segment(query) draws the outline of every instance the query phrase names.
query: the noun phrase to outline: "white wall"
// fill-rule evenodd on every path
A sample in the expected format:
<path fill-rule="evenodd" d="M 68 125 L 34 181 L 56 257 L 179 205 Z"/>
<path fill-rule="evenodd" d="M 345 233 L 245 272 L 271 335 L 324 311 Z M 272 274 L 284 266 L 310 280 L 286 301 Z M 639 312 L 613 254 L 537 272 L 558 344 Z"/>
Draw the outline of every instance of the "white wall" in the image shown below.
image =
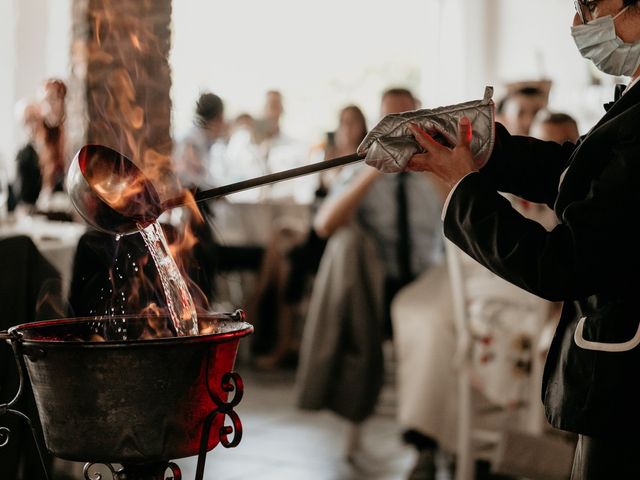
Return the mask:
<path fill-rule="evenodd" d="M 604 76 L 579 55 L 571 36 L 570 29 L 575 11 L 572 2 L 553 0 L 539 0 L 533 4 L 528 0 L 438 0 L 431 13 L 438 18 L 435 44 L 424 49 L 421 72 L 423 95 L 439 105 L 479 98 L 485 85 L 493 85 L 496 89 L 495 98 L 499 99 L 504 93 L 504 86 L 508 81 L 549 79 L 553 82 L 549 107 L 556 111 L 563 111 L 575 116 L 583 133 L 603 114 L 602 104 L 613 96 L 613 84 L 625 80 Z"/>
<path fill-rule="evenodd" d="M 4 73 L 0 77 L 0 110 L 0 169 L 8 160 L 8 156 L 12 149 L 13 141 L 13 97 L 7 93 L 14 91 L 14 78 L 11 67 L 14 63 L 15 53 L 15 34 L 14 13 L 16 0 L 5 0 L 0 3 L 0 64 Z"/>
<path fill-rule="evenodd" d="M 24 140 L 23 131 L 15 110 L 16 103 L 22 99 L 36 96 L 44 79 L 55 76 L 64 79 L 68 76 L 71 22 L 71 0 L 2 0 L 0 4 L 0 58 L 3 74 L 0 78 L 0 159 L 11 175 L 13 174 L 15 153 Z"/>
<path fill-rule="evenodd" d="M 490 13 L 487 9 L 487 0 L 438 0 L 430 10 L 429 15 L 435 22 L 434 39 L 427 43 L 417 58 L 421 59 L 423 83 L 422 88 L 424 97 L 429 99 L 428 105 L 437 106 L 481 98 L 484 92 L 484 87 L 490 84 L 489 77 L 491 54 L 487 48 Z"/>
<path fill-rule="evenodd" d="M 498 80 L 517 80 L 523 77 L 540 78 L 551 76 L 559 85 L 585 83 L 586 65 L 577 51 L 570 34 L 570 29 L 575 11 L 572 2 L 553 0 L 536 0 L 535 7 L 527 0 L 491 0 L 492 6 L 496 16 L 495 28 L 496 50 L 496 59 L 495 63 Z"/>
<path fill-rule="evenodd" d="M 590 88 L 592 69 L 578 54 L 569 32 L 574 12 L 572 1 L 539 0 L 533 4 L 528 0 L 398 0 L 392 3 L 380 0 L 326 0 L 321 2 L 237 0 L 233 2 L 191 0 L 183 2 L 174 1 L 172 66 L 173 74 L 174 129 L 178 134 L 190 126 L 194 102 L 200 91 L 208 89 L 220 94 L 226 102 L 230 117 L 243 111 L 259 115 L 264 92 L 272 87 L 283 91 L 286 103 L 285 129 L 295 135 L 308 138 L 335 126 L 335 114 L 346 102 L 355 102 L 363 107 L 371 123 L 376 122 L 379 93 L 391 83 L 406 84 L 418 92 L 425 106 L 442 105 L 480 98 L 486 85 L 496 86 L 496 99 L 504 92 L 503 84 L 514 80 L 550 78 L 553 82 L 550 107 L 576 115 L 585 127 L 601 115 L 600 103 L 608 99 L 610 88 Z"/>
<path fill-rule="evenodd" d="M 613 92 L 612 85 L 615 79 L 603 75 L 596 71 L 591 64 L 580 56 L 571 36 L 570 29 L 575 11 L 572 2 L 553 0 L 538 0 L 533 3 L 528 0 L 486 0 L 495 15 L 492 37 L 488 47 L 494 55 L 493 65 L 490 80 L 499 85 L 512 80 L 550 78 L 553 82 L 550 100 L 550 108 L 572 114 L 578 119 L 583 133 L 603 114 L 602 103 L 611 99 Z M 592 86 L 592 78 L 598 78 L 604 85 L 600 87 Z"/>
<path fill-rule="evenodd" d="M 348 102 L 354 102 L 362 106 L 371 122 L 377 120 L 380 94 L 389 85 L 407 85 L 417 91 L 421 85 L 421 65 L 433 42 L 436 18 L 430 13 L 439 0 L 396 0 L 392 3 L 382 0 L 326 0 L 319 2 L 292 0 L 236 0 L 228 2 L 205 0 L 190 0 L 173 2 L 173 48 L 170 62 L 173 70 L 173 86 L 174 126 L 177 133 L 184 131 L 190 124 L 195 100 L 201 90 L 209 89 L 224 98 L 230 118 L 244 110 L 259 116 L 265 90 L 279 88 L 284 94 L 286 112 L 284 130 L 297 137 L 310 139 L 324 130 L 336 128 L 338 110 Z"/>

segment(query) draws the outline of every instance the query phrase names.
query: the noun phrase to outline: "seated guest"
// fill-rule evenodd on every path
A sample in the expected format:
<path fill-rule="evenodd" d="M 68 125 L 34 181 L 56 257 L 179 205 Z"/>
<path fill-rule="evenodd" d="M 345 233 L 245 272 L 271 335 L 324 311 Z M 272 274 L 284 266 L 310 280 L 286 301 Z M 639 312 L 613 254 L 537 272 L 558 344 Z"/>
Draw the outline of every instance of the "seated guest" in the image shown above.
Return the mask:
<path fill-rule="evenodd" d="M 266 92 L 263 110 L 263 116 L 255 123 L 255 127 L 256 142 L 268 149 L 270 143 L 277 141 L 285 137 L 281 128 L 281 120 L 284 113 L 283 99 L 280 91 L 274 90 L 270 90 Z"/>
<path fill-rule="evenodd" d="M 411 480 L 436 478 L 435 454 L 438 449 L 455 454 L 457 445 L 458 400 L 458 379 L 456 359 L 458 342 L 454 316 L 452 290 L 447 265 L 440 265 L 431 269 L 398 293 L 392 305 L 397 374 L 398 421 L 404 431 L 404 440 L 418 450 L 417 460 L 407 478 Z M 528 409 L 535 409 L 540 405 L 529 402 L 532 389 L 536 391 L 540 378 L 533 378 L 531 368 L 533 356 L 538 354 L 538 339 L 547 323 L 555 321 L 557 312 L 552 304 L 510 285 L 459 251 L 464 291 L 468 308 L 467 319 L 472 341 L 470 373 L 473 387 L 494 405 L 508 410 L 526 405 Z M 530 426 L 513 423 L 510 427 L 514 430 Z"/>
<path fill-rule="evenodd" d="M 34 210 L 42 185 L 42 177 L 38 152 L 41 147 L 40 143 L 43 139 L 43 131 L 44 127 L 40 104 L 33 102 L 25 105 L 22 114 L 22 120 L 27 136 L 27 142 L 18 152 L 16 156 L 16 176 L 13 188 L 16 203 L 23 206 L 29 211 Z"/>
<path fill-rule="evenodd" d="M 291 136 L 283 130 L 282 122 L 285 112 L 283 96 L 279 90 L 271 90 L 266 92 L 262 116 L 254 122 L 254 140 L 257 146 L 258 160 L 265 173 L 272 173 L 297 167 L 301 165 L 309 151 L 309 145 L 305 142 Z M 305 176 L 285 182 L 280 182 L 259 188 L 254 194 L 260 199 L 276 199 L 280 201 L 290 201 L 298 203 L 311 203 L 313 195 L 313 188 L 312 179 Z"/>
<path fill-rule="evenodd" d="M 574 118 L 565 113 L 555 113 L 549 112 L 533 124 L 531 133 L 534 137 L 562 144 L 566 142 L 576 143 L 580 135 L 577 124 Z"/>
<path fill-rule="evenodd" d="M 255 362 L 262 368 L 272 368 L 284 360 L 288 354 L 297 355 L 298 346 L 295 337 L 295 318 L 307 287 L 307 277 L 316 272 L 327 240 L 319 237 L 312 227 L 306 234 L 306 238 L 288 228 L 277 230 L 265 255 L 252 310 L 256 325 L 255 339 L 270 333 L 256 353 L 263 353 Z M 327 137 L 327 141 L 313 156 L 321 156 L 325 160 L 354 153 L 367 133 L 366 120 L 361 110 L 356 105 L 349 105 L 340 111 L 338 128 Z M 313 209 L 325 198 L 339 168 L 319 173 Z M 276 301 L 271 302 L 270 308 L 266 308 L 269 298 Z M 272 325 L 276 320 L 277 326 Z"/>
<path fill-rule="evenodd" d="M 376 170 L 364 165 L 344 167 L 339 180 L 333 185 L 315 217 L 314 226 L 320 238 L 329 238 L 313 287 L 301 348 L 298 381 L 300 407 L 308 409 L 328 408 L 351 422 L 354 426 L 347 450 L 349 456 L 356 451 L 360 424 L 372 414 L 382 385 L 383 373 L 382 339 L 390 334 L 389 305 L 396 292 L 423 271 L 440 261 L 442 251 L 441 220 L 442 196 L 428 176 L 402 173 L 382 175 Z M 416 109 L 417 101 L 407 89 L 391 89 L 382 94 L 381 115 Z"/>
<path fill-rule="evenodd" d="M 193 126 L 177 145 L 172 158 L 179 178 L 184 187 L 194 191 L 202 189 L 208 189 L 220 184 L 222 179 L 214 176 L 213 172 L 218 172 L 212 164 L 213 160 L 220 164 L 220 155 L 212 156 L 214 146 L 222 146 L 224 151 L 224 142 L 226 135 L 226 126 L 224 118 L 224 103 L 220 97 L 210 92 L 201 93 L 196 103 L 193 122 Z M 263 248 L 258 246 L 224 246 L 215 235 L 215 223 L 209 203 L 199 203 L 199 209 L 206 223 L 197 225 L 195 232 L 203 250 L 210 257 L 208 262 L 202 265 L 207 277 L 213 277 L 214 273 L 232 270 L 258 270 L 263 254 Z M 194 212 L 186 211 L 185 219 L 190 222 L 195 221 L 190 215 Z"/>
<path fill-rule="evenodd" d="M 46 211 L 54 209 L 52 198 L 56 193 L 64 191 L 64 184 L 67 154 L 66 150 L 64 124 L 66 114 L 65 110 L 66 86 L 60 79 L 49 79 L 44 83 L 41 101 L 27 104 L 22 113 L 22 120 L 27 133 L 27 144 L 18 151 L 16 158 L 16 177 L 14 188 L 17 203 L 22 205 L 29 211 L 39 210 Z"/>
<path fill-rule="evenodd" d="M 211 149 L 215 142 L 222 139 L 225 127 L 224 118 L 224 106 L 220 97 L 212 93 L 207 92 L 200 95 L 197 101 L 194 115 L 193 126 L 177 145 L 173 158 L 178 176 L 184 187 L 191 188 L 207 189 L 212 187 L 215 183 L 210 171 L 210 155 Z"/>
<path fill-rule="evenodd" d="M 256 141 L 255 120 L 249 113 L 242 113 L 236 117 L 230 126 L 228 143 L 223 147 L 212 149 L 211 172 L 217 184 L 224 184 L 237 182 L 267 173 L 265 164 Z M 234 201 L 255 200 L 258 196 L 256 189 L 251 189 L 244 192 L 239 192 L 234 195 Z"/>
<path fill-rule="evenodd" d="M 40 170 L 42 177 L 42 187 L 38 199 L 37 205 L 40 210 L 50 210 L 55 208 L 51 203 L 54 193 L 63 191 L 67 156 L 65 127 L 64 123 L 66 118 L 65 100 L 67 92 L 67 88 L 64 82 L 58 79 L 48 79 L 44 85 L 44 92 L 41 107 L 43 122 L 43 140 L 39 155 Z"/>
<path fill-rule="evenodd" d="M 500 101 L 496 104 L 496 118 L 514 135 L 529 135 L 531 127 L 538 113 L 545 108 L 548 102 L 549 91 L 551 84 L 547 81 L 540 81 L 538 82 L 520 82 L 513 84 L 507 86 L 507 95 Z"/>
<path fill-rule="evenodd" d="M 257 140 L 256 126 L 259 122 L 247 113 L 241 113 L 230 123 L 228 143 L 223 147 L 219 142 L 212 150 L 211 169 L 213 177 L 218 185 L 234 183 L 269 173 L 266 162 Z M 233 203 L 254 203 L 264 199 L 270 186 L 264 186 L 233 193 L 235 194 L 227 199 Z"/>

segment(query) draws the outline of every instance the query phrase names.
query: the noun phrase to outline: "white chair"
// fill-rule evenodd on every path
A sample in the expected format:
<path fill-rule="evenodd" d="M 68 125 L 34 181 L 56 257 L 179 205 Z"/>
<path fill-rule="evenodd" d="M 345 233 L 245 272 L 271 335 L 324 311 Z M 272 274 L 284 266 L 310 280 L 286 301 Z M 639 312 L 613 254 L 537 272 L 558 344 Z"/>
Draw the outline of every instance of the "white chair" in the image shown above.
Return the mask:
<path fill-rule="evenodd" d="M 471 362 L 473 350 L 473 343 L 469 314 L 470 298 L 481 298 L 494 299 L 504 302 L 515 301 L 499 282 L 485 281 L 473 281 L 465 272 L 465 255 L 453 244 L 446 242 L 446 250 L 453 301 L 457 340 L 455 361 L 459 371 L 458 384 L 458 419 L 456 480 L 473 480 L 475 476 L 475 459 L 491 460 L 493 452 L 503 436 L 503 432 L 498 429 L 483 429 L 476 427 L 479 414 L 474 407 L 474 398 L 471 379 Z M 528 434 L 537 435 L 541 434 L 545 424 L 540 398 L 540 381 L 542 376 L 544 353 L 538 351 L 539 338 L 533 338 L 534 351 L 532 358 L 530 378 L 535 383 L 529 386 L 529 398 L 525 401 L 524 424 L 520 426 Z M 548 316 L 549 311 L 541 301 L 540 316 Z"/>

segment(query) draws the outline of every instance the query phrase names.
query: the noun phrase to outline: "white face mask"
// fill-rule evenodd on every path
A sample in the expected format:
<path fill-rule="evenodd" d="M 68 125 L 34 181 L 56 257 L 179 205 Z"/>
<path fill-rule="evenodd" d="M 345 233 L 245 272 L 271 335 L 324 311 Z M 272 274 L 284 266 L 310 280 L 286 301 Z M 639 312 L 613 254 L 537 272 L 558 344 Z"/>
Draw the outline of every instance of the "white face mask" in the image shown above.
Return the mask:
<path fill-rule="evenodd" d="M 614 20 L 629 7 L 626 7 L 614 17 L 610 15 L 595 19 L 586 24 L 573 26 L 571 32 L 577 47 L 583 57 L 592 61 L 597 68 L 603 72 L 612 75 L 632 76 L 640 64 L 640 41 L 633 43 L 624 43 L 616 34 Z"/>

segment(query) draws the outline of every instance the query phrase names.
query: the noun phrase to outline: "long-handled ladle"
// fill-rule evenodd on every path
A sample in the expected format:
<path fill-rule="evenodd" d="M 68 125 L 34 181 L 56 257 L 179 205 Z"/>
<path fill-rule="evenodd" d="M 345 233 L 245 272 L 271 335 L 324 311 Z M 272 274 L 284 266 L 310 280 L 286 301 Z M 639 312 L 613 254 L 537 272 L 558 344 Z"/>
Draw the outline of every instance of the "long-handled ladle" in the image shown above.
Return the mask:
<path fill-rule="evenodd" d="M 153 184 L 131 160 L 117 151 L 102 145 L 86 145 L 81 148 L 72 161 L 67 177 L 67 191 L 75 208 L 87 223 L 100 230 L 113 234 L 124 235 L 136 232 L 154 222 L 165 211 L 185 204 L 186 200 L 183 196 L 162 202 Z M 199 202 L 227 195 L 256 187 L 286 180 L 360 161 L 366 158 L 355 153 L 349 155 L 245 180 L 198 192 L 194 199 Z"/>

